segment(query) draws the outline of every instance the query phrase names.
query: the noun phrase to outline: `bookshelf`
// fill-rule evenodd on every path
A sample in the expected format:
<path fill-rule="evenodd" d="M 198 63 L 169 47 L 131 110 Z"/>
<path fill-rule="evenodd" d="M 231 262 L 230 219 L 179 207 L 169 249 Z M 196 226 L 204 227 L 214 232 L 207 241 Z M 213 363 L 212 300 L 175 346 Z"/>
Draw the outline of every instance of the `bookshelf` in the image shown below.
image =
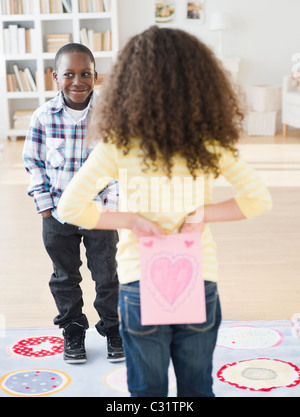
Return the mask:
<path fill-rule="evenodd" d="M 118 51 L 118 29 L 117 0 L 0 0 L 0 101 L 2 110 L 5 114 L 1 117 L 5 124 L 3 128 L 5 137 L 14 140 L 19 136 L 25 136 L 27 130 L 28 114 L 57 94 L 57 86 L 51 81 L 56 49 L 69 41 L 86 44 L 93 52 L 95 57 L 97 70 L 100 80 L 109 71 Z M 18 120 L 18 116 L 26 116 L 23 120 Z"/>

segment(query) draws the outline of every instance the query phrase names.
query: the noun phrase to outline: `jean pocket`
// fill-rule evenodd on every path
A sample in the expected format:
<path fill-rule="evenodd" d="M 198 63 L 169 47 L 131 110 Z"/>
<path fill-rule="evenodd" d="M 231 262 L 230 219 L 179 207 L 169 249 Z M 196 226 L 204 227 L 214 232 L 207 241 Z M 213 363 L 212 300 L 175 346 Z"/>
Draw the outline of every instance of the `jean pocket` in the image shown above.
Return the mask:
<path fill-rule="evenodd" d="M 217 316 L 217 311 L 219 296 L 218 298 L 217 284 L 213 282 L 205 282 L 205 289 L 206 311 L 206 320 L 204 323 L 196 324 L 190 324 L 186 326 L 191 330 L 200 332 L 204 332 L 211 329 L 215 325 Z"/>
<path fill-rule="evenodd" d="M 136 335 L 143 336 L 151 334 L 157 331 L 157 326 L 153 326 L 147 325 L 143 326 L 141 323 L 140 302 L 136 300 L 130 299 L 125 294 L 124 299 L 124 305 L 125 315 L 123 318 L 123 322 L 125 327 L 125 331 L 131 334 Z"/>

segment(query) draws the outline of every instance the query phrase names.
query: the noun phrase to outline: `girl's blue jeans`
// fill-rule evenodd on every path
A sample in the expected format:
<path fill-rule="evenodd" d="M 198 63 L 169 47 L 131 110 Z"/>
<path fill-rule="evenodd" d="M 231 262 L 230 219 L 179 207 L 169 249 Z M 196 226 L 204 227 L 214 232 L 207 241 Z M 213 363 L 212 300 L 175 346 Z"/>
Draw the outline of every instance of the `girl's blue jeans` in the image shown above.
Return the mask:
<path fill-rule="evenodd" d="M 214 397 L 212 388 L 213 382 L 212 374 L 213 354 L 216 343 L 218 330 L 221 320 L 221 311 L 216 282 L 205 281 L 207 321 L 201 324 L 147 326 L 141 326 L 139 281 L 125 285 L 120 285 L 120 291 L 119 304 L 121 316 L 120 333 L 123 341 L 126 358 L 128 388 L 132 397 L 168 397 L 168 369 L 171 358 L 173 364 L 177 382 L 177 397 Z"/>

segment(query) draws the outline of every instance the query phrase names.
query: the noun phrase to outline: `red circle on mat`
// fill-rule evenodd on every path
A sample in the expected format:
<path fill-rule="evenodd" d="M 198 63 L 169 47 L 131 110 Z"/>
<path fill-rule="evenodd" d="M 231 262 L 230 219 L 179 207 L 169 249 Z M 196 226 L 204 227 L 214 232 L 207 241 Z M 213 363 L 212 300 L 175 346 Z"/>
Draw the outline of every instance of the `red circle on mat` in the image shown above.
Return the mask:
<path fill-rule="evenodd" d="M 38 358 L 55 356 L 63 353 L 63 348 L 64 342 L 63 338 L 59 337 L 51 336 L 39 336 L 41 337 L 36 337 L 19 340 L 18 342 L 10 346 L 9 349 L 10 352 L 15 355 L 20 356 L 31 358 Z"/>
<path fill-rule="evenodd" d="M 297 386 L 300 382 L 300 369 L 294 364 L 277 359 L 263 358 L 259 358 L 257 359 L 253 359 L 245 360 L 224 365 L 217 373 L 217 376 L 220 381 L 235 386 L 236 388 L 253 391 L 260 391 L 267 392 L 273 389 L 285 387 L 290 388 Z"/>

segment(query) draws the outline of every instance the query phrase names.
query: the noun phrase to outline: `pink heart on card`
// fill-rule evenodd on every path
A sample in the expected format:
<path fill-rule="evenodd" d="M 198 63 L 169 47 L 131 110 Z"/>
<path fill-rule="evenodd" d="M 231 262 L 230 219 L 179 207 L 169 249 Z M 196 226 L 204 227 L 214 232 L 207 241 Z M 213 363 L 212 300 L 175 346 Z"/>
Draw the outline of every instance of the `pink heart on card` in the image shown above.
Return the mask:
<path fill-rule="evenodd" d="M 153 241 L 148 241 L 150 242 L 145 242 L 144 245 L 146 247 L 152 247 L 153 245 Z"/>
<path fill-rule="evenodd" d="M 193 268 L 192 263 L 188 260 L 184 258 L 180 258 L 174 264 L 167 258 L 158 258 L 152 265 L 151 270 L 151 279 L 159 293 L 160 293 L 169 304 L 173 305 L 177 299 L 187 288 L 192 278 Z"/>
<path fill-rule="evenodd" d="M 194 241 L 184 241 L 185 244 L 188 249 L 192 244 L 193 246 Z"/>

